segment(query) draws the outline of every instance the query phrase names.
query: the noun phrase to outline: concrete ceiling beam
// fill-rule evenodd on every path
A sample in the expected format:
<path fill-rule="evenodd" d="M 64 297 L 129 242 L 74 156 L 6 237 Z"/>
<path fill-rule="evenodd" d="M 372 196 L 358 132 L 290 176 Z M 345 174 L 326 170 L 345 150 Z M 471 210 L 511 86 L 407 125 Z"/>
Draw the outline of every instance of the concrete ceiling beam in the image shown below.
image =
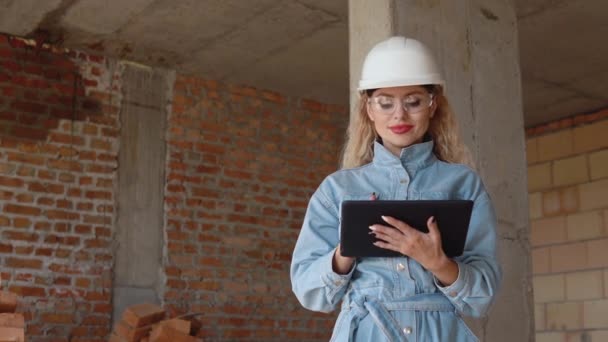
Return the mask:
<path fill-rule="evenodd" d="M 9 0 L 0 2 L 0 32 L 18 36 L 25 36 L 35 31 L 50 13 L 61 7 L 63 0 L 47 0 L 43 1 L 37 0 Z"/>

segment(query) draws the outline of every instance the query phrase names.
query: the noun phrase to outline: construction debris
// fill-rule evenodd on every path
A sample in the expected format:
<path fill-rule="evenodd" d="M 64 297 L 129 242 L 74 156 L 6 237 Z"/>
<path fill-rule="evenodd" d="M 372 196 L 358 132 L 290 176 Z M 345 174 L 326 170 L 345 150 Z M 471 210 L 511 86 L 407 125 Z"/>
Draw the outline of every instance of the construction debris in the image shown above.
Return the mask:
<path fill-rule="evenodd" d="M 192 336 L 194 326 L 199 326 L 200 322 L 179 317 L 170 319 L 165 319 L 165 310 L 159 306 L 153 304 L 145 303 L 131 306 L 124 310 L 121 320 L 115 326 L 109 342 L 202 342 L 202 339 Z"/>
<path fill-rule="evenodd" d="M 25 325 L 23 313 L 15 313 L 18 300 L 18 296 L 12 293 L 5 291 L 0 291 L 0 341 L 5 342 L 25 342 L 25 334 L 24 329 Z"/>

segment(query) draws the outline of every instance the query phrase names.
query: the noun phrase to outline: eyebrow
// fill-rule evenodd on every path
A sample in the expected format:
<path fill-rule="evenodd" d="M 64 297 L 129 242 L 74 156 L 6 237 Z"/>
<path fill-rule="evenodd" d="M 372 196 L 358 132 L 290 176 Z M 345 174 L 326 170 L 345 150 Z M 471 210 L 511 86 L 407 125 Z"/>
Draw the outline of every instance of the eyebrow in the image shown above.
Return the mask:
<path fill-rule="evenodd" d="M 424 94 L 424 91 L 418 90 L 416 90 L 405 94 L 404 96 L 407 96 L 415 94 Z M 392 94 L 382 93 L 382 92 L 374 96 L 379 96 L 394 97 L 392 98 L 397 97 Z"/>

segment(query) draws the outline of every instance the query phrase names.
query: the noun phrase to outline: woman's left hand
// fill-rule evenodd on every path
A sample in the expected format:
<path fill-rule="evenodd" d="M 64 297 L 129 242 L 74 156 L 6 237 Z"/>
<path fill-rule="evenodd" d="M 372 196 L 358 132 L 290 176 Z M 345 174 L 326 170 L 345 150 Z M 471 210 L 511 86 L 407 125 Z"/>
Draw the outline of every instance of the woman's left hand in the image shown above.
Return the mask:
<path fill-rule="evenodd" d="M 433 273 L 440 272 L 451 261 L 443 252 L 440 233 L 435 219 L 431 216 L 427 221 L 428 233 L 421 232 L 413 228 L 406 223 L 391 217 L 383 216 L 382 219 L 394 228 L 389 227 L 377 224 L 370 226 L 370 229 L 377 239 L 381 240 L 374 243 L 378 247 L 395 251 L 410 257 L 418 262 L 425 268 Z"/>

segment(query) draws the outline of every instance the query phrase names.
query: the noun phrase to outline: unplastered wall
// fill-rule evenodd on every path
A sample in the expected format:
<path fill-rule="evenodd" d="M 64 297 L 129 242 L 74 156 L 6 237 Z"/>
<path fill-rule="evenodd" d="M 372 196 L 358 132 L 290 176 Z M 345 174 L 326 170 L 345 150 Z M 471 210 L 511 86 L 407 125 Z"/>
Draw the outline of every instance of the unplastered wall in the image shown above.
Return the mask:
<path fill-rule="evenodd" d="M 200 312 L 205 341 L 316 341 L 329 339 L 335 315 L 312 313 L 301 308 L 291 291 L 288 266 L 308 200 L 322 179 L 337 168 L 348 116 L 347 109 L 243 86 L 234 86 L 185 75 L 176 75 L 167 109 L 163 138 L 166 145 L 165 164 L 146 166 L 164 169 L 162 227 L 162 258 L 159 262 L 161 303 L 172 313 Z M 109 58 L 47 46 L 39 46 L 36 42 L 0 35 L 0 270 L 2 288 L 21 295 L 18 311 L 25 313 L 27 341 L 104 341 L 111 330 L 117 256 L 117 229 L 118 215 L 129 215 L 117 207 L 117 198 L 126 191 L 118 186 L 119 150 L 128 148 L 121 139 L 121 115 L 125 115 L 123 92 L 126 88 L 125 65 Z"/>
<path fill-rule="evenodd" d="M 119 124 L 120 85 L 117 67 L 104 58 L 35 44 L 37 43 L 0 35 L 0 273 L 2 277 L 2 288 L 21 295 L 18 311 L 25 313 L 27 324 L 26 335 L 29 341 L 77 341 L 81 340 L 102 341 L 110 329 L 112 274 L 113 257 L 111 247 L 114 216 L 114 188 L 116 177 Z"/>
<path fill-rule="evenodd" d="M 574 341 L 596 342 L 608 340 L 608 110 L 577 116 L 528 130 L 527 147 L 531 234 L 530 238 L 532 249 L 536 337 L 538 342 L 553 341 L 559 342 Z"/>
<path fill-rule="evenodd" d="M 323 341 L 329 339 L 335 316 L 308 312 L 300 306 L 292 292 L 289 277 L 290 260 L 309 198 L 324 177 L 337 169 L 348 113 L 344 107 L 326 105 L 312 101 L 286 97 L 279 94 L 248 87 L 237 87 L 199 78 L 178 75 L 174 88 L 172 109 L 168 119 L 165 202 L 166 228 L 165 264 L 166 288 L 163 299 L 167 305 L 178 312 L 202 312 L 203 336 L 208 341 Z"/>

